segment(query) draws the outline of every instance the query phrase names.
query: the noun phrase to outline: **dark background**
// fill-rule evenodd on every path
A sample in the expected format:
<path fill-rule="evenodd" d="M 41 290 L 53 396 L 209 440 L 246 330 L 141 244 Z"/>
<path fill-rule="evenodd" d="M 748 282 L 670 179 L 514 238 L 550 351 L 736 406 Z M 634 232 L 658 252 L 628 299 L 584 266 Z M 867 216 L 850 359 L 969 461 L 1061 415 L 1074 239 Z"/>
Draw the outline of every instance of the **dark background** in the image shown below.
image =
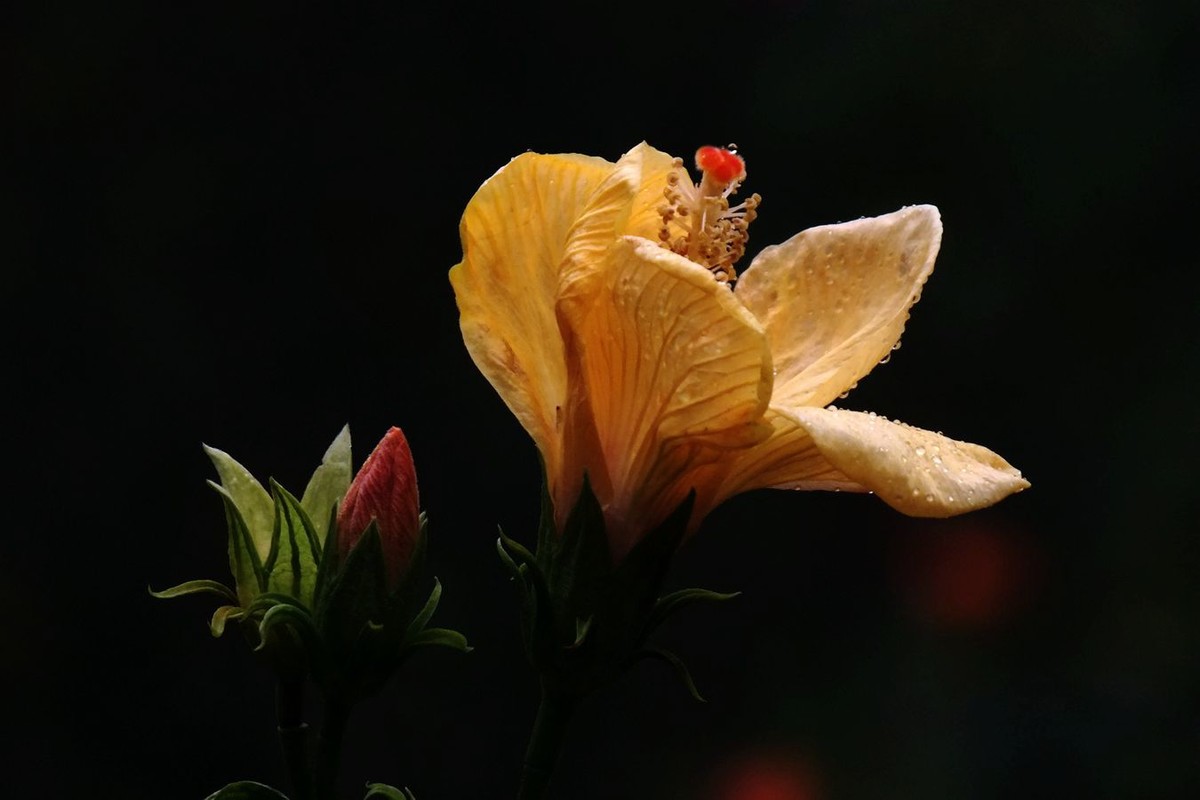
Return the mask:
<path fill-rule="evenodd" d="M 584 708 L 565 745 L 558 797 L 753 800 L 864 798 L 1192 797 L 1200 782 L 1200 549 L 1196 537 L 1197 353 L 1197 5 L 1187 2 L 744 2 L 718 6 L 427 5 L 254 2 L 189 9 L 149 2 L 85 8 L 39 5 L 8 52 L 17 80 L 4 204 L 10 373 L 8 529 L 0 562 L 5 702 L 4 782 L 20 797 L 200 798 L 235 778 L 282 784 L 269 678 L 236 634 L 211 639 L 206 598 L 154 602 L 145 592 L 199 576 L 228 580 L 223 517 L 200 442 L 218 446 L 297 492 L 343 422 L 355 431 L 357 463 L 392 423 L 411 439 L 445 598 L 437 620 L 467 633 L 475 653 L 426 652 L 352 721 L 344 773 L 347 798 L 368 779 L 410 786 L 422 800 L 512 796 L 537 689 L 519 651 L 515 599 L 492 549 L 496 524 L 529 542 L 537 511 L 537 453 L 462 347 L 447 271 L 460 257 L 456 221 L 479 183 L 525 149 L 616 157 L 642 139 L 686 159 L 698 144 L 737 141 L 764 202 L 750 252 L 809 226 L 935 202 L 946 223 L 942 255 L 895 357 L 843 402 L 992 447 L 1024 471 L 1034 488 L 991 509 L 950 521 L 910 521 L 867 496 L 759 492 L 729 501 L 678 556 L 668 584 L 744 590 L 738 601 L 677 618 L 660 637 L 688 660 L 708 704 L 694 704 L 662 666 L 649 663 Z"/>

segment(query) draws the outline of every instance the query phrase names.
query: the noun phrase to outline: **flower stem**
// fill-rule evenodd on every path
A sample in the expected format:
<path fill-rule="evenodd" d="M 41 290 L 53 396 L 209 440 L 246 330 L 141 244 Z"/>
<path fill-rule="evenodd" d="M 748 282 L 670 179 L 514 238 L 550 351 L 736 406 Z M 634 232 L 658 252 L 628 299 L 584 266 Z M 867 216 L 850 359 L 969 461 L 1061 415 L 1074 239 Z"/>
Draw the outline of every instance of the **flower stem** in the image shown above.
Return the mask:
<path fill-rule="evenodd" d="M 280 680 L 276 690 L 276 708 L 279 734 L 287 773 L 295 800 L 312 800 L 312 778 L 308 762 L 308 726 L 303 720 L 304 690 L 304 680 Z"/>
<path fill-rule="evenodd" d="M 567 725 L 574 711 L 576 703 L 575 698 L 550 692 L 543 685 L 539 707 L 526 752 L 517 800 L 543 800 L 561 747 Z"/>
<path fill-rule="evenodd" d="M 343 735 L 349 718 L 350 706 L 339 697 L 326 697 L 325 713 L 318 742 L 318 749 L 315 778 L 317 800 L 335 800 L 337 780 L 342 747 Z"/>

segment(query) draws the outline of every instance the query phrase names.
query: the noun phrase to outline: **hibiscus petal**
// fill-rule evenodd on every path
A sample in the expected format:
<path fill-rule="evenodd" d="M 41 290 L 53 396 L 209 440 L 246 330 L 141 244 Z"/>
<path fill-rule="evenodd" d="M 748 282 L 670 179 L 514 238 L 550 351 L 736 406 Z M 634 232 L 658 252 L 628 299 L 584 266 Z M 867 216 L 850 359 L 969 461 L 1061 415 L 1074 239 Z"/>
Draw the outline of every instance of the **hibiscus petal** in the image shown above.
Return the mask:
<path fill-rule="evenodd" d="M 613 170 L 613 165 L 603 159 L 574 155 L 525 154 L 512 160 L 481 187 L 468 205 L 460 224 L 464 260 L 449 272 L 460 312 L 460 325 L 466 345 L 474 361 L 544 453 L 555 451 L 555 413 L 565 394 L 566 374 L 562 342 L 554 312 L 562 262 L 570 233 L 595 192 Z"/>
<path fill-rule="evenodd" d="M 776 246 L 765 248 L 739 279 L 736 294 L 764 325 L 777 372 L 772 404 L 785 407 L 824 406 L 849 389 L 887 356 L 901 335 L 910 310 L 932 270 L 943 230 L 936 207 L 912 206 L 883 216 L 809 229 Z"/>
<path fill-rule="evenodd" d="M 746 446 L 764 437 L 760 420 L 770 395 L 772 379 L 771 358 L 758 322 L 707 270 L 644 239 L 624 236 L 611 248 L 595 302 L 563 309 L 560 315 L 570 341 L 578 346 L 577 363 L 603 457 L 586 468 L 606 470 L 611 495 L 600 500 L 626 517 L 632 526 L 651 526 L 680 502 L 691 487 L 681 473 L 706 463 L 705 451 L 711 450 L 710 462 L 722 448 Z M 614 540 L 614 550 L 619 556 L 622 545 Z"/>
<path fill-rule="evenodd" d="M 630 154 L 636 154 L 640 160 L 641 172 L 640 184 L 628 222 L 627 233 L 656 241 L 662 224 L 662 218 L 659 210 L 666 203 L 665 192 L 670 174 L 677 173 L 680 181 L 691 181 L 685 168 L 677 165 L 674 157 L 643 142 L 631 150 Z"/>
<path fill-rule="evenodd" d="M 891 421 L 873 414 L 838 409 L 796 408 L 786 411 L 811 437 L 816 446 L 833 467 L 875 493 L 887 504 L 907 515 L 919 517 L 947 517 L 989 506 L 1030 486 L 1020 472 L 995 453 L 979 445 L 954 440 L 940 434 Z"/>
<path fill-rule="evenodd" d="M 834 467 L 822 453 L 806 430 L 785 410 L 772 407 L 768 409 L 764 419 L 772 427 L 771 435 L 766 441 L 741 451 L 731 460 L 712 505 L 716 505 L 741 492 L 762 488 L 805 490 L 833 490 L 863 492 L 868 490 Z"/>

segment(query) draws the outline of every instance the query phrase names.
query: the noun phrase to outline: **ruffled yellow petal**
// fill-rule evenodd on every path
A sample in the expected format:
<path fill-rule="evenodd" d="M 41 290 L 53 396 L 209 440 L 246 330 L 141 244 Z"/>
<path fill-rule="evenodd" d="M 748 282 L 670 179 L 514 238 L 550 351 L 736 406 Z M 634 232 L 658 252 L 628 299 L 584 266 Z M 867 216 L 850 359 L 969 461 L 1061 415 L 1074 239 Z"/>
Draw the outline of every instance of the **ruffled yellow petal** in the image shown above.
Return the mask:
<path fill-rule="evenodd" d="M 772 405 L 783 407 L 824 406 L 850 388 L 888 354 L 901 335 L 911 307 L 932 270 L 943 230 L 935 206 L 914 206 L 883 216 L 809 229 L 776 246 L 765 248 L 739 279 L 736 295 L 754 313 L 766 330 L 777 372 Z"/>
<path fill-rule="evenodd" d="M 1030 486 L 1020 473 L 997 454 L 979 445 L 953 440 L 942 435 L 896 422 L 872 414 L 837 409 L 797 408 L 787 412 L 811 437 L 816 446 L 833 467 L 875 493 L 887 504 L 907 515 L 921 517 L 947 517 L 989 506 Z"/>
<path fill-rule="evenodd" d="M 772 377 L 770 357 L 760 325 L 708 271 L 639 237 L 623 237 L 611 249 L 593 302 L 573 305 L 560 313 L 569 344 L 568 363 L 578 366 L 578 382 L 595 429 L 598 452 L 584 455 L 591 462 L 580 465 L 592 475 L 598 496 L 608 515 L 610 541 L 619 559 L 640 534 L 671 512 L 692 488 L 688 473 L 716 459 L 726 448 L 747 446 L 766 435 L 759 421 L 770 396 Z M 574 497 L 560 497 L 556 507 L 569 507 Z"/>
<path fill-rule="evenodd" d="M 566 365 L 554 309 L 568 237 L 596 191 L 614 169 L 612 164 L 602 159 L 575 155 L 524 154 L 512 160 L 481 187 L 468 205 L 460 224 L 464 260 L 449 272 L 460 312 L 460 324 L 464 340 L 473 360 L 546 455 L 556 452 L 555 413 L 566 394 Z"/>
<path fill-rule="evenodd" d="M 806 430 L 785 410 L 772 407 L 767 410 L 764 421 L 771 425 L 771 434 L 767 440 L 754 446 L 731 454 L 726 473 L 712 502 L 714 507 L 726 499 L 742 492 L 762 488 L 805 490 L 833 490 L 863 492 L 867 489 L 834 467 L 822 453 Z"/>

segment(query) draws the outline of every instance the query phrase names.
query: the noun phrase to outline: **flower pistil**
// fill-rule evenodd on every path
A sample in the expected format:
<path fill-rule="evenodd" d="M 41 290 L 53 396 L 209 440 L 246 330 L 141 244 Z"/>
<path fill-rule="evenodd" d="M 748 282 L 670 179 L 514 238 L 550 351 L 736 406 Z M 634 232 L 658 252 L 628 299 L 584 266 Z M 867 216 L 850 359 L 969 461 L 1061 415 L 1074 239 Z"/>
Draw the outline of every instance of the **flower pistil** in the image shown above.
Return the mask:
<path fill-rule="evenodd" d="M 698 149 L 695 158 L 697 169 L 703 174 L 700 183 L 694 184 L 689 180 L 681 180 L 681 175 L 686 176 L 682 159 L 676 158 L 664 190 L 665 204 L 657 210 L 662 220 L 658 236 L 661 246 L 709 269 L 717 280 L 729 286 L 738 278 L 734 265 L 744 255 L 748 239 L 748 226 L 756 217 L 761 198 L 757 193 L 732 208 L 728 202 L 746 176 L 744 160 L 736 153 L 736 144 L 725 148 L 705 146 Z"/>

